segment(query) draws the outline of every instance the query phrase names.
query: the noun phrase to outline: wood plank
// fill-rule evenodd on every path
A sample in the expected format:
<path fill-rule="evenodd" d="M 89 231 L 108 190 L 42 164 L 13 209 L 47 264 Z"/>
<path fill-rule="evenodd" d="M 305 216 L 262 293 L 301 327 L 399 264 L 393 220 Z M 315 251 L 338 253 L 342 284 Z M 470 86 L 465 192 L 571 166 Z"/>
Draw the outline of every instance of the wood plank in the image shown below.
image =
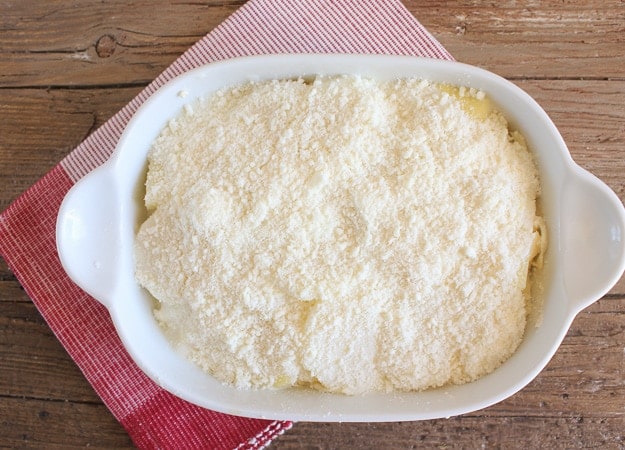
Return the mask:
<path fill-rule="evenodd" d="M 531 95 L 548 113 L 558 128 L 568 146 L 574 160 L 580 165 L 602 179 L 620 196 L 621 200 L 625 200 L 625 181 L 622 176 L 625 170 L 625 81 L 554 80 L 518 80 L 514 82 Z"/>
<path fill-rule="evenodd" d="M 625 348 L 625 298 L 605 298 L 592 305 L 577 316 L 553 358 L 536 379 L 521 391 L 510 398 L 488 409 L 488 414 L 506 416 L 512 415 L 537 416 L 582 415 L 586 417 L 625 417 L 625 394 L 623 348 Z"/>
<path fill-rule="evenodd" d="M 130 449 L 134 447 L 126 432 L 102 403 L 85 403 L 65 401 L 49 401 L 26 398 L 12 398 L 0 397 L 0 447 L 5 448 L 27 448 L 66 449 L 82 447 L 105 449 Z"/>
<path fill-rule="evenodd" d="M 0 210 L 4 210 L 15 198 L 40 178 L 91 133 L 112 116 L 142 90 L 141 85 L 125 88 L 91 89 L 0 89 L 0 182 L 2 186 L 0 193 Z"/>
<path fill-rule="evenodd" d="M 622 51 L 623 32 L 625 28 L 625 5 L 617 0 L 603 1 L 584 1 L 580 0 L 528 2 L 506 0 L 490 4 L 472 1 L 440 1 L 422 2 L 416 0 L 405 2 L 416 16 L 440 41 L 457 60 L 481 66 L 509 78 L 623 78 L 622 68 L 625 60 L 625 55 Z"/>
<path fill-rule="evenodd" d="M 103 404 L 76 365 L 55 337 L 26 294 L 7 267 L 5 262 L 0 257 L 0 356 L 0 448 L 57 448 L 62 449 L 87 446 L 98 448 L 133 448 L 126 432 Z"/>
<path fill-rule="evenodd" d="M 52 85 L 75 86 L 115 84 L 147 84 L 181 54 L 238 8 L 244 1 L 175 2 L 143 0 L 129 3 L 121 0 L 102 2 L 68 1 L 30 1 L 14 2 L 10 8 L 3 8 L 0 30 L 1 35 L 0 64 L 3 68 L 0 81 L 3 86 L 47 86 Z"/>
<path fill-rule="evenodd" d="M 84 1 L 57 1 L 46 2 L 26 1 L 14 3 L 3 11 L 0 27 L 1 38 L 0 55 L 0 83 L 4 86 L 77 86 L 115 84 L 146 84 L 189 47 L 217 25 L 245 2 L 238 1 L 175 2 L 142 0 L 129 3 L 118 0 L 91 5 Z M 543 1 L 540 5 L 510 0 L 499 2 L 495 7 L 466 0 L 458 2 L 408 0 L 404 4 L 458 60 L 482 66 L 507 77 L 520 78 L 624 78 L 620 69 L 625 62 L 622 46 L 625 27 L 625 5 L 617 0 L 585 2 L 581 0 L 562 2 L 557 0 Z"/>
<path fill-rule="evenodd" d="M 468 449 L 487 448 L 515 449 L 522 448 L 534 449 L 547 448 L 586 448 L 619 449 L 625 444 L 622 432 L 624 422 L 622 417 L 594 418 L 589 419 L 578 416 L 544 417 L 532 417 L 514 416 L 493 420 L 487 415 L 478 415 L 428 421 L 396 423 L 298 423 L 289 431 L 274 441 L 270 449 L 278 450 L 301 449 L 368 449 L 372 448 L 399 449 L 435 448 L 439 449 L 458 448 Z"/>
<path fill-rule="evenodd" d="M 31 302 L 24 290 L 8 267 L 5 260 L 0 256 L 0 303 L 5 302 Z"/>
<path fill-rule="evenodd" d="M 56 338 L 31 301 L 0 302 L 0 353 L 2 357 L 0 361 L 0 392 L 4 396 L 33 398 L 55 400 L 66 400 L 97 403 L 102 403 L 76 365 Z M 5 282 L 0 282 L 0 288 L 4 288 Z"/>

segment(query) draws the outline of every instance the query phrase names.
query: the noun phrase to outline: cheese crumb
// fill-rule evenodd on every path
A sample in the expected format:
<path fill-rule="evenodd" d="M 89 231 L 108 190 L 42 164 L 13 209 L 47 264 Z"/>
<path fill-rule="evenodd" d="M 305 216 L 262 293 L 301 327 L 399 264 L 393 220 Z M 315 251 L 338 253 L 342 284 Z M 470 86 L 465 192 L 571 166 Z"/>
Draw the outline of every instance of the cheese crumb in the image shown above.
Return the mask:
<path fill-rule="evenodd" d="M 241 388 L 279 388 L 300 385 L 347 395 L 375 391 L 419 390 L 472 381 L 494 370 L 513 354 L 523 337 L 531 301 L 526 294 L 532 270 L 538 271 L 545 243 L 544 225 L 536 206 L 540 187 L 533 158 L 521 136 L 513 131 L 482 91 L 409 78 L 383 82 L 356 75 L 250 83 L 225 89 L 188 107 L 161 132 L 149 154 L 145 202 L 150 215 L 138 232 L 135 250 L 137 279 L 159 302 L 154 314 L 171 341 L 195 363 L 221 381 Z"/>

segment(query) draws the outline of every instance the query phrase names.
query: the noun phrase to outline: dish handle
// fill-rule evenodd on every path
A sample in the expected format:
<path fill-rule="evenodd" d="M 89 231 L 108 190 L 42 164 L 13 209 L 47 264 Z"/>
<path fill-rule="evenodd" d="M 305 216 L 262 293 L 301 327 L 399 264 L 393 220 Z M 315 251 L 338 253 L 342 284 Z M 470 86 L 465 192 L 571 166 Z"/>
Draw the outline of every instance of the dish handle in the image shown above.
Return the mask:
<path fill-rule="evenodd" d="M 625 269 L 625 209 L 619 198 L 608 186 L 593 175 L 583 169 L 576 167 L 576 172 L 570 175 L 565 182 L 562 194 L 562 211 L 560 224 L 561 236 L 561 251 L 564 285 L 569 301 L 569 306 L 575 314 L 607 293 L 618 281 Z"/>
<path fill-rule="evenodd" d="M 56 232 L 57 249 L 62 266 L 71 279 L 82 289 L 105 306 L 108 306 L 116 285 L 118 271 L 116 266 L 117 254 L 119 250 L 119 218 L 115 198 L 115 184 L 105 164 L 78 181 L 69 191 L 62 202 L 57 219 Z"/>

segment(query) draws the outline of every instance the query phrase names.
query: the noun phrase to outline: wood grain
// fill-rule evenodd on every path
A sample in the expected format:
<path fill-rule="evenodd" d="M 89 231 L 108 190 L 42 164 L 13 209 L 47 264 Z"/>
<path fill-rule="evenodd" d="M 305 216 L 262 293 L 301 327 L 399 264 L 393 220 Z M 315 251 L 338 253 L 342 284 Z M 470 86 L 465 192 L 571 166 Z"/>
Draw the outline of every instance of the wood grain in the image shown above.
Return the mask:
<path fill-rule="evenodd" d="M 216 1 L 194 2 L 139 1 L 129 2 L 119 0 L 103 2 L 73 0 L 69 1 L 42 1 L 14 2 L 2 12 L 2 47 L 0 51 L 0 64 L 3 68 L 0 82 L 5 86 L 95 86 L 147 84 L 182 53 L 244 3 L 243 1 L 221 2 Z"/>
<path fill-rule="evenodd" d="M 244 1 L 164 2 L 137 1 L 126 2 L 119 0 L 105 2 L 63 1 L 58 0 L 43 2 L 14 2 L 11 7 L 4 7 L 2 19 L 2 45 L 0 49 L 1 83 L 5 86 L 72 86 L 122 84 L 144 84 L 150 81 L 178 56 L 240 6 Z M 625 63 L 625 55 L 622 51 L 625 27 L 625 3 L 618 1 L 560 1 L 528 2 L 509 0 L 486 5 L 472 1 L 410 1 L 403 2 L 458 60 L 491 69 L 509 78 L 595 78 L 599 79 L 624 78 L 621 68 Z"/>
<path fill-rule="evenodd" d="M 511 416 L 494 419 L 488 416 L 464 416 L 453 418 L 411 423 L 322 424 L 300 423 L 296 432 L 288 432 L 276 440 L 272 448 L 279 449 L 369 449 L 373 448 L 404 449 L 500 448 L 504 449 L 525 448 L 533 449 L 548 448 L 583 448 L 618 449 L 623 447 L 623 438 L 616 430 L 623 425 L 622 420 L 612 418 L 594 419 L 585 419 L 578 417 L 561 417 L 539 418 L 519 416 Z M 314 444 L 311 444 L 311 436 L 315 437 Z"/>
<path fill-rule="evenodd" d="M 0 210 L 5 207 L 132 98 L 179 55 L 245 2 L 241 1 L 130 1 L 60 0 L 46 1 L 0 1 Z M 403 3 L 458 60 L 490 69 L 512 80 L 537 99 L 559 128 L 576 162 L 607 182 L 623 201 L 625 192 L 625 2 L 592 0 L 504 1 L 499 2 L 407 0 Z M 485 410 L 455 418 L 421 422 L 365 424 L 299 423 L 273 443 L 272 449 L 412 448 L 625 448 L 625 280 L 621 280 L 606 296 L 579 314 L 549 365 L 529 386 L 510 398 Z M 59 344 L 4 261 L 0 260 L 0 448 L 132 448 L 132 443 Z"/>
<path fill-rule="evenodd" d="M 0 195 L 0 209 L 4 210 L 14 199 L 48 171 L 92 132 L 100 126 L 140 92 L 142 85 L 133 87 L 72 89 L 64 88 L 60 89 L 8 88 L 0 89 L 0 158 L 7 164 L 0 164 L 0 178 L 3 182 L 3 189 Z"/>
<path fill-rule="evenodd" d="M 2 419 L 0 423 L 1 444 L 2 448 L 30 448 L 65 449 L 82 447 L 108 449 L 116 449 L 133 448 L 132 442 L 125 431 L 102 404 L 98 402 L 60 401 L 41 399 L 11 397 L 2 399 L 3 410 Z"/>

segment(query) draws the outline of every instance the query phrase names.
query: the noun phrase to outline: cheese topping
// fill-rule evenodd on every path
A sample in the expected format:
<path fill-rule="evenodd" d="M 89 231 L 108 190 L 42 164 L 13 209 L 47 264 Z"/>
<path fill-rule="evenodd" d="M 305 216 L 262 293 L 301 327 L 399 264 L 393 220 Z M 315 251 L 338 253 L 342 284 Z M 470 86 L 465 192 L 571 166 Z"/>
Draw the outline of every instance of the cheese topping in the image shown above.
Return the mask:
<path fill-rule="evenodd" d="M 410 78 L 383 82 L 355 75 L 252 83 L 224 89 L 188 107 L 163 130 L 150 151 L 145 200 L 150 215 L 138 232 L 135 251 L 137 280 L 159 301 L 155 314 L 171 341 L 195 363 L 218 379 L 241 388 L 271 388 L 303 386 L 350 394 L 373 391 L 416 390 L 471 381 L 494 370 L 514 352 L 523 337 L 528 309 L 527 284 L 533 261 L 539 261 L 545 246 L 544 227 L 536 208 L 539 184 L 533 158 L 520 134 L 510 131 L 507 122 L 482 92 Z"/>

